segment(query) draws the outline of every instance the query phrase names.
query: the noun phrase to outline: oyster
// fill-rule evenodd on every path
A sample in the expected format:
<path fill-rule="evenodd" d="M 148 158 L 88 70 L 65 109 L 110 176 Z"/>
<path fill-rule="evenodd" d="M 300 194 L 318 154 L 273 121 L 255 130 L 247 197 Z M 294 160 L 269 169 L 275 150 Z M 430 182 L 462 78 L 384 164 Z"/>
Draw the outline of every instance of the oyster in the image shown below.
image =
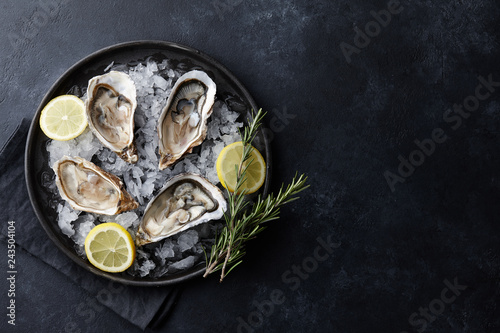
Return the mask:
<path fill-rule="evenodd" d="M 172 93 L 168 97 L 166 105 L 163 109 L 158 122 L 159 150 L 160 156 L 159 169 L 162 170 L 173 164 L 184 155 L 191 152 L 194 147 L 202 143 L 206 136 L 207 132 L 207 119 L 212 113 L 216 90 L 216 86 L 212 79 L 205 73 L 201 71 L 194 70 L 186 73 L 179 78 L 172 89 Z"/>
<path fill-rule="evenodd" d="M 165 238 L 192 227 L 208 221 L 220 219 L 228 207 L 221 191 L 207 180 L 197 174 L 185 173 L 172 178 L 168 181 L 160 192 L 147 206 L 136 236 L 136 243 L 138 246 L 158 241 Z"/>
<path fill-rule="evenodd" d="M 56 175 L 56 183 L 61 197 L 69 203 L 74 209 L 93 213 L 109 215 L 114 215 L 121 212 L 134 209 L 138 207 L 138 203 L 124 190 L 124 186 L 119 178 L 103 170 L 94 164 L 80 157 L 71 157 L 65 156 L 54 164 L 53 169 Z"/>
<path fill-rule="evenodd" d="M 124 160 L 131 163 L 136 163 L 138 158 L 134 141 L 134 115 L 137 104 L 136 97 L 136 88 L 134 83 L 130 77 L 123 72 L 112 71 L 106 74 L 92 78 L 89 82 L 87 91 L 86 110 L 89 126 L 92 131 L 101 142 L 104 145 L 116 153 Z"/>

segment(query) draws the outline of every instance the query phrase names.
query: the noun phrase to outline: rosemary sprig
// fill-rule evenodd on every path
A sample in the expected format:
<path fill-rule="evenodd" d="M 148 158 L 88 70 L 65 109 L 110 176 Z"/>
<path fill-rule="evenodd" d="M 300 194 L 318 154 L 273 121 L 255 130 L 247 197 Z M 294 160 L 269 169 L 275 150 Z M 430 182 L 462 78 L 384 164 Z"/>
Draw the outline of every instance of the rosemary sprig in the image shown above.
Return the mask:
<path fill-rule="evenodd" d="M 228 197 L 228 211 L 224 214 L 226 225 L 216 239 L 209 256 L 205 253 L 207 265 L 204 277 L 214 272 L 221 270 L 220 282 L 238 265 L 242 262 L 242 258 L 245 254 L 245 246 L 247 241 L 254 238 L 266 228 L 262 223 L 278 219 L 281 206 L 298 199 L 297 194 L 308 187 L 306 183 L 307 178 L 302 174 L 297 179 L 297 173 L 291 183 L 286 186 L 282 185 L 277 195 L 270 194 L 265 199 L 259 195 L 254 205 L 248 210 L 248 201 L 245 201 L 246 191 L 242 186 L 246 179 L 246 173 L 253 160 L 249 158 L 253 148 L 251 144 L 262 122 L 265 113 L 260 110 L 258 112 L 240 134 L 244 146 L 240 164 L 235 166 L 237 183 L 234 192 L 227 191 Z"/>

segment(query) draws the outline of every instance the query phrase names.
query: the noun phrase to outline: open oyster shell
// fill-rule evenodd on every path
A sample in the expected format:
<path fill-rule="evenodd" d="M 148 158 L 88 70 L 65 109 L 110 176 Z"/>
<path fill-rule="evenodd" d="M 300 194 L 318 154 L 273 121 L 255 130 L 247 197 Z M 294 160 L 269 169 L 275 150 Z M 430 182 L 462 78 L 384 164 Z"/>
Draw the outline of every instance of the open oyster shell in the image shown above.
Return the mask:
<path fill-rule="evenodd" d="M 56 183 L 61 197 L 69 203 L 73 209 L 83 211 L 100 214 L 113 215 L 137 208 L 139 204 L 124 190 L 124 186 L 119 178 L 105 171 L 94 164 L 80 157 L 71 157 L 65 156 L 54 164 L 53 169 L 56 175 Z"/>
<path fill-rule="evenodd" d="M 201 71 L 195 70 L 186 73 L 179 78 L 175 84 L 158 121 L 159 150 L 160 156 L 159 169 L 162 170 L 173 164 L 184 155 L 191 152 L 194 147 L 202 143 L 206 136 L 207 132 L 207 120 L 212 113 L 216 90 L 216 86 L 212 79 L 205 73 Z"/>
<path fill-rule="evenodd" d="M 136 236 L 136 244 L 139 246 L 150 243 L 155 242 L 200 224 L 213 220 L 217 220 L 222 217 L 227 208 L 227 204 L 221 191 L 207 180 L 198 175 L 190 173 L 185 173 L 174 177 L 167 181 L 165 185 L 158 195 L 150 202 L 146 208 Z"/>
<path fill-rule="evenodd" d="M 131 163 L 136 163 L 138 158 L 134 141 L 134 115 L 137 104 L 136 97 L 136 88 L 134 83 L 130 77 L 123 72 L 112 71 L 106 74 L 92 78 L 89 82 L 87 91 L 86 110 L 89 126 L 92 131 L 101 142 L 104 145 L 116 153 L 124 160 Z"/>

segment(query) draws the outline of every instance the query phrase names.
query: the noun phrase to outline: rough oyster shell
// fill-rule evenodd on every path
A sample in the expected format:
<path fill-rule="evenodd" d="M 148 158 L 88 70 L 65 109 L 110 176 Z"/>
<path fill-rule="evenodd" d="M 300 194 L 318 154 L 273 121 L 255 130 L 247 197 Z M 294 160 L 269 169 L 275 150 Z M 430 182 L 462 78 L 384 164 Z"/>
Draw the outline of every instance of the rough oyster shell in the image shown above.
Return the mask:
<path fill-rule="evenodd" d="M 92 131 L 101 142 L 104 145 L 116 153 L 124 160 L 131 163 L 136 163 L 138 158 L 134 141 L 134 115 L 137 104 L 136 97 L 136 88 L 134 83 L 130 77 L 123 72 L 112 71 L 103 75 L 92 78 L 89 82 L 87 91 L 86 110 L 89 126 Z"/>
<path fill-rule="evenodd" d="M 197 174 L 185 173 L 172 178 L 168 180 L 163 188 L 160 192 L 147 206 L 137 232 L 136 239 L 136 244 L 139 246 L 150 243 L 155 242 L 200 224 L 213 220 L 217 220 L 222 217 L 227 208 L 227 204 L 221 191 L 207 180 Z"/>
<path fill-rule="evenodd" d="M 201 71 L 194 70 L 186 73 L 179 78 L 172 89 L 172 93 L 168 97 L 166 105 L 162 111 L 158 122 L 159 150 L 160 155 L 159 168 L 161 170 L 173 164 L 184 155 L 191 152 L 194 147 L 202 143 L 206 136 L 207 132 L 207 120 L 212 113 L 216 90 L 216 86 L 212 79 L 205 73 Z"/>
<path fill-rule="evenodd" d="M 123 184 L 119 178 L 105 171 L 94 164 L 80 157 L 71 157 L 65 156 L 54 164 L 53 169 L 56 175 L 56 183 L 61 197 L 69 203 L 73 209 L 83 211 L 100 214 L 113 215 L 137 208 L 138 204 L 124 188 Z"/>

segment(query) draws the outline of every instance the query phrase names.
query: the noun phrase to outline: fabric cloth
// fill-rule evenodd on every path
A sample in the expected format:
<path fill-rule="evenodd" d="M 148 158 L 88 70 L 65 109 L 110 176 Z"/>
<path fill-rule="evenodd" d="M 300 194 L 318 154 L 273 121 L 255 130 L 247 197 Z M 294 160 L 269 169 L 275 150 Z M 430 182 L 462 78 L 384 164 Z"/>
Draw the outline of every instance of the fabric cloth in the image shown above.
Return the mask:
<path fill-rule="evenodd" d="M 168 287 L 140 287 L 123 285 L 97 276 L 86 270 L 75 263 L 62 252 L 48 237 L 38 220 L 33 210 L 29 199 L 24 176 L 24 154 L 27 135 L 29 129 L 30 121 L 24 119 L 11 136 L 0 152 L 0 200 L 2 209 L 0 211 L 0 239 L 7 243 L 8 227 L 8 221 L 15 221 L 15 240 L 17 245 L 62 273 L 94 297 L 102 304 L 106 306 L 119 315 L 142 329 L 157 326 L 164 320 L 174 306 L 178 293 L 178 288 Z"/>

